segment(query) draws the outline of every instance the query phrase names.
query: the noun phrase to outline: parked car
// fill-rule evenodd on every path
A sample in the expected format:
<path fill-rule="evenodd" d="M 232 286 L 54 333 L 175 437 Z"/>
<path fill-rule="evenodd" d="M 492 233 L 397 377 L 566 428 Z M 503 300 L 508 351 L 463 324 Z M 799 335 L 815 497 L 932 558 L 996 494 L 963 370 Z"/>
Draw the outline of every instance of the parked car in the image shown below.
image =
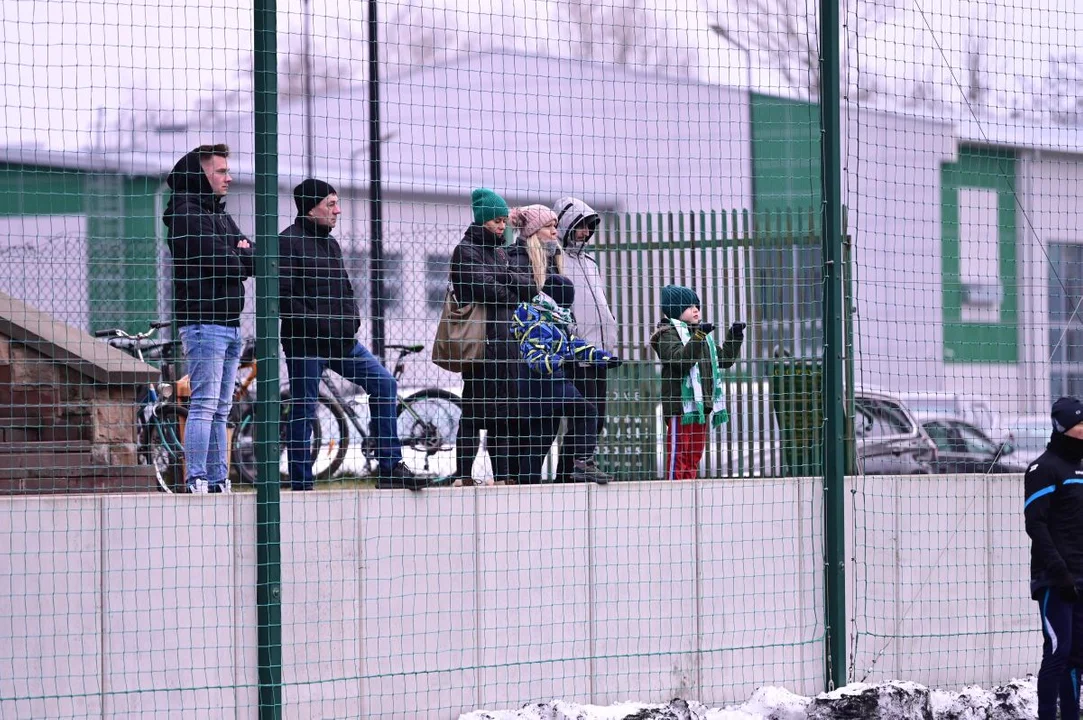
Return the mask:
<path fill-rule="evenodd" d="M 1016 456 L 1022 461 L 1031 462 L 1046 450 L 1052 431 L 1052 424 L 1050 416 L 1046 414 L 1032 414 L 1008 417 L 1004 422 L 1009 442 L 1014 447 Z"/>
<path fill-rule="evenodd" d="M 863 389 L 855 391 L 854 404 L 854 427 L 856 471 L 858 475 L 888 474 L 895 475 L 932 473 L 938 448 L 899 397 L 886 393 Z"/>
<path fill-rule="evenodd" d="M 941 392 L 902 392 L 897 395 L 916 418 L 921 419 L 936 417 L 954 417 L 966 421 L 982 430 L 988 437 L 998 439 L 1007 439 L 1006 431 L 1002 426 L 1002 416 L 994 410 L 993 403 L 988 397 Z"/>
<path fill-rule="evenodd" d="M 937 455 L 933 464 L 934 472 L 947 474 L 958 473 L 993 474 L 1026 472 L 1027 460 L 1016 456 L 1014 447 L 1009 442 L 997 443 L 992 440 L 974 424 L 955 417 L 934 417 L 923 418 L 922 426 L 937 446 Z"/>

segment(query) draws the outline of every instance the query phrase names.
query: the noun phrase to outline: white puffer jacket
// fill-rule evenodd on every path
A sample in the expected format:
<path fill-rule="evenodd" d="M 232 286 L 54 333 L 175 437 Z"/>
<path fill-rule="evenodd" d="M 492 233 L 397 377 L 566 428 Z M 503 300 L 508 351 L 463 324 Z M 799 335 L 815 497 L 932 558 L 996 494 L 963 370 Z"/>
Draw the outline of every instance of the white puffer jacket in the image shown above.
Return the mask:
<path fill-rule="evenodd" d="M 594 235 L 599 219 L 598 214 L 583 201 L 572 197 L 558 199 L 553 208 L 558 217 L 558 237 L 564 249 L 564 274 L 573 282 L 575 289 L 575 298 L 572 308 L 576 321 L 577 335 L 593 345 L 613 353 L 617 353 L 617 323 L 607 299 L 598 263 L 586 249 Z M 574 228 L 583 222 L 590 222 L 591 234 L 585 241 L 575 241 Z"/>

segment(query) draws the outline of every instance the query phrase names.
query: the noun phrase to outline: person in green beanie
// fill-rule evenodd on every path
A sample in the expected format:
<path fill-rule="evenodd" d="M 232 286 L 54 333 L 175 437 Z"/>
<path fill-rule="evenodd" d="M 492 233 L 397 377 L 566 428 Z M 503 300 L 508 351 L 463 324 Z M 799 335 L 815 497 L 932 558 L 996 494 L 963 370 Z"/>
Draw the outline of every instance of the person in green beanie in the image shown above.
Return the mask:
<path fill-rule="evenodd" d="M 495 480 L 507 483 L 513 482 L 519 473 L 512 467 L 508 447 L 514 431 L 514 395 L 520 364 L 517 345 L 510 332 L 512 314 L 518 304 L 533 297 L 536 291 L 532 277 L 512 264 L 504 245 L 504 235 L 510 211 L 504 199 L 489 188 L 476 188 L 471 195 L 473 222 L 466 230 L 462 240 L 452 253 L 450 279 L 458 303 L 481 303 L 486 309 L 486 350 L 484 359 L 463 371 L 462 413 L 456 445 L 456 469 L 453 481 L 461 481 L 461 485 L 473 485 L 472 468 L 480 447 L 480 430 L 487 430 L 487 445 Z"/>
<path fill-rule="evenodd" d="M 705 449 L 708 435 L 707 419 L 711 418 L 712 426 L 717 427 L 728 420 L 728 413 L 722 406 L 722 370 L 733 366 L 738 356 L 744 339 L 745 323 L 736 322 L 731 325 L 720 349 L 712 336 L 714 325 L 703 321 L 699 297 L 691 288 L 667 284 L 661 291 L 661 309 L 664 317 L 650 338 L 650 346 L 662 363 L 661 399 L 666 425 L 665 479 L 676 480 L 694 479 Z"/>

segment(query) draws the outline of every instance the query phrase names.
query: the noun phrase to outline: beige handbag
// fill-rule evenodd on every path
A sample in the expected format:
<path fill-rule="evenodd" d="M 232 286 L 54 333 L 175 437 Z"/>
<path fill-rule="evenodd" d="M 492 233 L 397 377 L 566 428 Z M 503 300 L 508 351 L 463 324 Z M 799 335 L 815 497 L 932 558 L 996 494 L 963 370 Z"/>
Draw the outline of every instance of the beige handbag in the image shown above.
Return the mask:
<path fill-rule="evenodd" d="M 475 303 L 460 304 L 454 294 L 453 287 L 449 285 L 432 347 L 432 362 L 442 368 L 460 374 L 470 365 L 484 360 L 486 347 L 486 327 L 487 313 L 484 305 Z"/>

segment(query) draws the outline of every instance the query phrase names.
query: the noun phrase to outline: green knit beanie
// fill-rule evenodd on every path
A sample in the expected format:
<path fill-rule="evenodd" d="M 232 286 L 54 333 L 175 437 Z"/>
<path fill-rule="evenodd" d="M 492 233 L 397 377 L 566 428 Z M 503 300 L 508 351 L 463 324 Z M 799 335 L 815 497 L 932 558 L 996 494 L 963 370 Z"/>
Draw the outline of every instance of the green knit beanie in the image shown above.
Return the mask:
<path fill-rule="evenodd" d="M 661 309 L 663 314 L 670 319 L 678 320 L 686 309 L 693 306 L 700 307 L 700 301 L 697 294 L 690 288 L 677 285 L 665 285 L 661 291 Z"/>
<path fill-rule="evenodd" d="M 500 217 L 507 217 L 510 213 L 509 207 L 504 199 L 495 192 L 487 188 L 478 188 L 473 190 L 471 195 L 474 220 L 477 225 L 481 225 L 490 220 Z"/>

